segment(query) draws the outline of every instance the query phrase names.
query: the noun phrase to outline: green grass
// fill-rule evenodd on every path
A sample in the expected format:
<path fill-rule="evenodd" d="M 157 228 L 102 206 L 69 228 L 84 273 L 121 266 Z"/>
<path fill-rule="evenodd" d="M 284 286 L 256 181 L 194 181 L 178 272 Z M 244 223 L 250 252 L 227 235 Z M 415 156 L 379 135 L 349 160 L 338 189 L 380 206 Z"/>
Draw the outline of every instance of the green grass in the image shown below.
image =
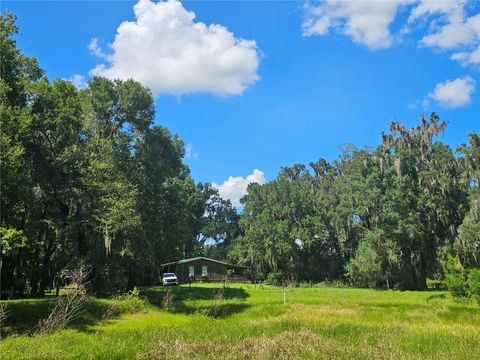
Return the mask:
<path fill-rule="evenodd" d="M 49 300 L 23 300 L 10 302 L 12 313 L 0 344 L 1 359 L 90 359 L 182 359 L 191 358 L 206 359 L 215 358 L 238 359 L 364 359 L 369 358 L 392 359 L 480 359 L 480 309 L 477 305 L 457 304 L 445 292 L 406 292 L 327 288 L 287 288 L 287 305 L 283 306 L 283 289 L 265 286 L 256 288 L 250 285 L 233 285 L 225 289 L 212 285 L 196 285 L 191 288 L 183 286 L 169 289 L 170 305 L 165 309 L 166 290 L 159 288 L 146 288 L 141 292 L 150 302 L 136 313 L 124 314 L 113 319 L 100 321 L 102 312 L 112 300 L 95 300 L 90 303 L 90 311 L 71 328 L 48 335 L 23 334 L 38 321 L 39 314 L 46 314 Z"/>

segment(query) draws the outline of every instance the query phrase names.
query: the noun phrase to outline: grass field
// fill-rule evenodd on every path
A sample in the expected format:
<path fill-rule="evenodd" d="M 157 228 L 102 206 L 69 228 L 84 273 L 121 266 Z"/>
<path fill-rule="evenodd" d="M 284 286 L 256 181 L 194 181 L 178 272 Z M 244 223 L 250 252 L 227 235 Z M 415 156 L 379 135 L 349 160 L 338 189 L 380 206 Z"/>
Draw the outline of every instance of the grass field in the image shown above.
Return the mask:
<path fill-rule="evenodd" d="M 447 293 L 380 291 L 361 289 L 317 288 L 290 288 L 286 290 L 287 306 L 283 305 L 283 289 L 271 287 L 254 287 L 250 285 L 232 285 L 226 289 L 212 285 L 196 285 L 191 288 L 181 286 L 164 291 L 160 288 L 146 288 L 142 292 L 149 302 L 134 313 L 125 313 L 109 320 L 102 320 L 102 314 L 113 300 L 94 300 L 89 303 L 89 311 L 73 327 L 47 335 L 27 333 L 48 312 L 49 300 L 19 300 L 10 302 L 11 316 L 3 330 L 0 351 L 1 359 L 192 359 L 304 359 L 419 359 L 480 359 L 480 308 L 476 305 L 455 304 Z"/>

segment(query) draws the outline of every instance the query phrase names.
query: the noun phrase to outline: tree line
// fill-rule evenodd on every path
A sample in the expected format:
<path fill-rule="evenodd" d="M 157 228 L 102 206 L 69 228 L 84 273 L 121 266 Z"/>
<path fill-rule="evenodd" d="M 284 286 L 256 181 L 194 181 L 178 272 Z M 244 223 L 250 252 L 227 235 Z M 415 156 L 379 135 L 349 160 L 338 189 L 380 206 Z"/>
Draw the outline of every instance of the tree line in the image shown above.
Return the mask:
<path fill-rule="evenodd" d="M 49 81 L 35 58 L 24 55 L 15 42 L 18 31 L 13 14 L 5 13 L 1 15 L 0 142 L 1 209 L 0 224 L 0 293 L 1 297 L 38 296 L 67 278 L 80 264 L 89 268 L 91 289 L 98 294 L 106 294 L 157 281 L 162 263 L 196 255 L 202 255 L 248 265 L 250 277 L 260 280 L 271 274 L 279 274 L 293 280 L 315 282 L 329 280 L 347 281 L 356 286 L 408 289 L 426 289 L 427 279 L 454 278 L 462 292 L 472 269 L 480 268 L 480 135 L 474 132 L 455 151 L 435 138 L 448 126 L 434 112 L 428 119 L 422 116 L 418 126 L 409 129 L 399 122 L 391 122 L 389 133 L 381 136 L 381 144 L 375 148 L 344 145 L 337 160 L 331 162 L 321 159 L 308 165 L 298 164 L 282 168 L 276 178 L 264 185 L 250 184 L 246 195 L 242 198 L 243 210 L 241 214 L 209 184 L 195 183 L 184 161 L 184 142 L 166 128 L 154 124 L 154 100 L 150 90 L 131 80 L 124 81 L 93 77 L 81 91 L 69 81 L 60 79 Z"/>
<path fill-rule="evenodd" d="M 228 201 L 223 200 L 211 185 L 194 182 L 187 167 L 182 161 L 185 149 L 182 140 L 164 127 L 153 124 L 154 100 L 150 91 L 135 81 L 113 81 L 97 77 L 92 78 L 85 89 L 79 90 L 69 81 L 58 79 L 49 82 L 35 58 L 26 56 L 17 48 L 15 37 L 18 33 L 13 13 L 4 13 L 1 18 L 1 77 L 0 82 L 1 172 L 0 274 L 3 297 L 43 295 L 56 282 L 67 281 L 69 274 L 81 263 L 90 268 L 92 289 L 98 293 L 109 293 L 158 280 L 161 263 L 203 253 L 205 240 L 212 239 L 222 243 L 215 251 L 220 257 L 234 233 L 238 214 Z"/>
<path fill-rule="evenodd" d="M 282 168 L 277 177 L 266 185 L 250 184 L 247 195 L 241 200 L 245 207 L 240 219 L 241 234 L 234 242 L 229 253 L 231 259 L 251 265 L 258 276 L 274 271 L 280 271 L 288 277 L 300 281 L 347 280 L 354 285 L 406 289 L 425 289 L 427 279 L 444 279 L 448 256 L 456 256 L 457 267 L 471 268 L 480 267 L 480 138 L 478 133 L 469 134 L 467 143 L 460 146 L 453 152 L 448 145 L 434 140 L 448 125 L 433 112 L 428 119 L 421 115 L 420 125 L 409 129 L 399 122 L 391 122 L 389 134 L 382 134 L 382 143 L 376 148 L 357 148 L 352 145 L 344 146 L 338 159 L 330 163 L 323 159 L 310 163 L 308 168 L 302 164 Z"/>

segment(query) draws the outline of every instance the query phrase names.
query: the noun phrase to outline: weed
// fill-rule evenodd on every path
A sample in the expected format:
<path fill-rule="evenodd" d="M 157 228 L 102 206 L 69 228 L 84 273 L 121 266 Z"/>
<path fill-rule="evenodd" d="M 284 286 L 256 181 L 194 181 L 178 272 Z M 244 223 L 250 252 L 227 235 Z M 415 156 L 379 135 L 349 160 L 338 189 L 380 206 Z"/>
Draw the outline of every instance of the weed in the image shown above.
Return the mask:
<path fill-rule="evenodd" d="M 222 303 L 224 299 L 224 294 L 223 289 L 219 289 L 215 295 L 214 296 L 213 301 L 213 305 L 210 307 L 209 316 L 216 318 L 221 316 L 222 314 Z"/>
<path fill-rule="evenodd" d="M 1 302 L 3 303 L 0 303 L 0 338 L 1 336 L 1 332 L 4 324 L 10 313 L 10 311 L 8 307 L 8 305 L 9 304 Z"/>
<path fill-rule="evenodd" d="M 77 271 L 71 275 L 71 282 L 70 291 L 64 296 L 57 297 L 48 317 L 39 322 L 37 332 L 42 333 L 49 333 L 66 328 L 69 324 L 79 318 L 85 310 L 85 304 L 88 299 L 88 296 L 86 291 L 88 282 L 89 272 L 86 267 L 82 264 Z"/>
<path fill-rule="evenodd" d="M 175 297 L 173 293 L 169 290 L 168 289 L 164 296 L 162 302 L 162 306 L 164 309 L 168 309 L 172 307 L 173 305 L 174 299 Z"/>

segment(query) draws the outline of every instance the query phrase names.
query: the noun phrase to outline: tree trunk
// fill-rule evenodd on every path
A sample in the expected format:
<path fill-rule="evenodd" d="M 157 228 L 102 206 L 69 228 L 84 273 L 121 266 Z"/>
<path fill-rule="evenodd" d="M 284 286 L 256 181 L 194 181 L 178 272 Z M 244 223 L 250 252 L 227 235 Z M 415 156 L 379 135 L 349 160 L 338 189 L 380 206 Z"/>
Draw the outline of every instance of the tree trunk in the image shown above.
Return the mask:
<path fill-rule="evenodd" d="M 2 252 L 2 248 L 0 245 L 0 301 L 2 298 L 2 288 L 1 283 L 2 275 L 3 259 Z"/>
<path fill-rule="evenodd" d="M 418 286 L 418 279 L 417 274 L 415 268 L 411 262 L 410 256 L 407 255 L 406 260 L 407 260 L 407 264 L 410 271 L 410 273 L 412 284 L 408 287 L 412 290 L 417 290 Z"/>
<path fill-rule="evenodd" d="M 420 272 L 418 278 L 417 286 L 418 290 L 424 290 L 427 288 L 426 283 L 427 263 L 425 259 L 425 255 L 423 254 L 421 254 L 420 261 Z"/>
<path fill-rule="evenodd" d="M 127 291 L 128 291 L 132 290 L 134 285 L 134 262 L 132 261 L 130 265 L 128 274 Z"/>
<path fill-rule="evenodd" d="M 45 293 L 46 288 L 47 290 L 47 285 L 51 289 L 52 280 L 51 267 L 51 258 L 55 250 L 55 246 L 51 240 L 45 248 L 45 252 L 42 264 L 43 269 L 40 281 L 40 287 L 39 292 L 42 297 Z"/>

